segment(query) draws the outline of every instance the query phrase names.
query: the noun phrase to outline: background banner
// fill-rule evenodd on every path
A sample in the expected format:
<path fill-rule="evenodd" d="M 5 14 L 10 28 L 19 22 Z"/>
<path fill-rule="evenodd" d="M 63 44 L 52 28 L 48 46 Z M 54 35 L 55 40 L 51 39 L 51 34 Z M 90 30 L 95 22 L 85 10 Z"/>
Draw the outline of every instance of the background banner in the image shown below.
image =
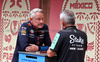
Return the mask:
<path fill-rule="evenodd" d="M 1 32 L 0 43 L 0 62 L 11 62 L 13 55 L 14 50 L 15 48 L 17 36 L 20 26 L 23 22 L 25 22 L 29 20 L 29 14 L 30 10 L 36 7 L 39 7 L 39 0 L 0 0 L 0 3 L 2 3 L 2 5 L 0 5 L 1 15 L 0 13 L 1 21 L 0 19 L 1 27 L 0 25 L 1 29 L 1 30 L 0 34 Z"/>

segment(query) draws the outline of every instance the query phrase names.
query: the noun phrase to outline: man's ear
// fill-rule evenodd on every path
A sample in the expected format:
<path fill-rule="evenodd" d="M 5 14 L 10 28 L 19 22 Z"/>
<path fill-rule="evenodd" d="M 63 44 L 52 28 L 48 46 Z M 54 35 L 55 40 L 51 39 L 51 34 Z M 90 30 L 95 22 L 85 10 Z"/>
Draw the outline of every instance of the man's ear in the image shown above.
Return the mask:
<path fill-rule="evenodd" d="M 62 26 L 66 26 L 66 23 L 63 19 L 62 22 Z"/>
<path fill-rule="evenodd" d="M 32 18 L 29 19 L 32 20 Z"/>

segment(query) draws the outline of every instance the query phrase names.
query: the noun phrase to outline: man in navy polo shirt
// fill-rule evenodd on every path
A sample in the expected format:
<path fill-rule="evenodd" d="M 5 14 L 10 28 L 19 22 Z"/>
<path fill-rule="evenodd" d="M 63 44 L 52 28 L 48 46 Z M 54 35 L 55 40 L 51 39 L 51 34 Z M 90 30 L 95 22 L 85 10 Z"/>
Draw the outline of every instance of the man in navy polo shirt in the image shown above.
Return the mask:
<path fill-rule="evenodd" d="M 48 26 L 45 24 L 44 25 L 44 21 L 43 10 L 38 8 L 33 9 L 30 13 L 30 21 L 28 22 L 23 23 L 21 26 L 18 34 L 16 46 L 13 57 L 12 62 L 18 62 L 18 51 L 25 51 L 30 52 L 43 51 L 47 51 L 47 50 L 51 44 L 51 40 L 49 36 Z M 41 46 L 44 44 L 46 46 Z"/>
<path fill-rule="evenodd" d="M 75 25 L 75 17 L 73 12 L 69 10 L 66 10 L 62 11 L 60 15 L 61 25 L 63 30 L 62 30 L 57 33 L 56 34 L 54 39 L 51 45 L 51 46 L 47 51 L 48 58 L 49 57 L 53 57 L 56 53 L 57 55 L 57 62 L 84 62 L 85 53 L 87 49 L 87 36 L 84 32 L 77 29 Z"/>

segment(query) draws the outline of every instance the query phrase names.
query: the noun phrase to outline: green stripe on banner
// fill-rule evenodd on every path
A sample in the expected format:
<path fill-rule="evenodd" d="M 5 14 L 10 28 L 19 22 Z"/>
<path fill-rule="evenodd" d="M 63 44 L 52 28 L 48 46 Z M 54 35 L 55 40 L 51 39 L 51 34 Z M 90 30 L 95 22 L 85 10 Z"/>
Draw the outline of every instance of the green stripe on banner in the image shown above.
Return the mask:
<path fill-rule="evenodd" d="M 53 49 L 54 49 L 55 46 L 60 36 L 60 34 L 58 32 L 55 36 L 50 48 Z"/>

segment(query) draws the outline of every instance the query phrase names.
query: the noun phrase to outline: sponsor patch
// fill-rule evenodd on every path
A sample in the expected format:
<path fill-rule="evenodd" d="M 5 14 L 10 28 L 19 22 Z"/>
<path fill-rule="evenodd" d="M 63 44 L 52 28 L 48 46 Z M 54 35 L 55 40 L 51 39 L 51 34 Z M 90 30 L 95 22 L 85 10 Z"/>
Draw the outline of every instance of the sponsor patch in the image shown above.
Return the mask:
<path fill-rule="evenodd" d="M 44 34 L 40 35 L 38 36 L 44 36 Z"/>
<path fill-rule="evenodd" d="M 26 29 L 28 28 L 24 27 L 20 27 L 22 28 L 21 31 L 21 35 L 26 35 Z"/>
<path fill-rule="evenodd" d="M 28 25 L 29 26 L 31 26 L 30 22 Z"/>
<path fill-rule="evenodd" d="M 26 27 L 22 27 L 21 31 L 22 29 L 22 31 L 26 31 L 27 28 Z"/>
<path fill-rule="evenodd" d="M 30 30 L 31 33 L 34 33 L 34 30 Z"/>
<path fill-rule="evenodd" d="M 29 34 L 30 39 L 31 38 L 34 38 L 34 34 Z"/>
<path fill-rule="evenodd" d="M 26 33 L 26 31 L 21 31 L 21 33 Z"/>
<path fill-rule="evenodd" d="M 26 35 L 26 33 L 21 33 L 21 35 Z"/>
<path fill-rule="evenodd" d="M 44 31 L 41 31 L 41 33 L 44 33 Z"/>
<path fill-rule="evenodd" d="M 28 29 L 26 27 L 22 27 L 22 29 Z"/>

